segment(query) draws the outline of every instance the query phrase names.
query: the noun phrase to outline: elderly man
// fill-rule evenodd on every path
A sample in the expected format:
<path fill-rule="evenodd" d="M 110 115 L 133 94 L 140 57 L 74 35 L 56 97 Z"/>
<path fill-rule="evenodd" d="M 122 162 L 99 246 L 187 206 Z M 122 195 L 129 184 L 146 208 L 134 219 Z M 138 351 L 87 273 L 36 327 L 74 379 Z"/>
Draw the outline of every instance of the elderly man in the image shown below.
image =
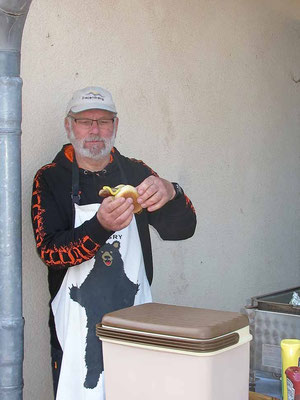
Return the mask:
<path fill-rule="evenodd" d="M 142 162 L 122 156 L 114 146 L 118 125 L 117 111 L 111 95 L 107 90 L 99 87 L 87 87 L 74 93 L 67 107 L 65 128 L 71 144 L 65 145 L 52 162 L 39 169 L 34 180 L 32 202 L 32 220 L 38 253 L 48 268 L 48 279 L 51 298 L 50 320 L 51 350 L 54 391 L 57 400 L 105 400 L 105 392 L 101 341 L 95 336 L 95 327 L 105 313 L 134 305 L 152 301 L 150 288 L 153 272 L 149 225 L 153 226 L 163 240 L 180 240 L 192 237 L 196 224 L 196 216 L 191 202 L 177 183 L 172 183 L 160 177 Z M 104 186 L 114 187 L 120 184 L 129 184 L 137 188 L 138 200 L 143 210 L 140 214 L 133 214 L 134 205 L 131 198 L 99 197 L 99 190 Z"/>

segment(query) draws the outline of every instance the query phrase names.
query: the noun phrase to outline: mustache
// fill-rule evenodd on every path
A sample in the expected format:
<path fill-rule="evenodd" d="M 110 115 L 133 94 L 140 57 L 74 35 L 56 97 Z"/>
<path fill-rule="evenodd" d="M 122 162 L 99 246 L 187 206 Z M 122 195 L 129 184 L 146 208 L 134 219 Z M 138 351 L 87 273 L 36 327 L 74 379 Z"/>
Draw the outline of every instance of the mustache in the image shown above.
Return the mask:
<path fill-rule="evenodd" d="M 102 138 L 97 136 L 93 136 L 93 137 L 86 138 L 84 139 L 84 143 L 89 142 L 93 142 L 97 141 L 106 143 L 106 140 Z"/>

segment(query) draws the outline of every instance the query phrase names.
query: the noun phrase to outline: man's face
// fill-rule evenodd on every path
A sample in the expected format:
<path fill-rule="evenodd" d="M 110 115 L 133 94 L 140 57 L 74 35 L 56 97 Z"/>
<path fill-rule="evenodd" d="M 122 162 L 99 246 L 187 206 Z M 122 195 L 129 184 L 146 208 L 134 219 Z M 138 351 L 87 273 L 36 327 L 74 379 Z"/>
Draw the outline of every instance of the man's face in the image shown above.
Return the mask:
<path fill-rule="evenodd" d="M 110 152 L 114 144 L 118 123 L 118 119 L 113 123 L 114 114 L 108 111 L 95 109 L 93 110 L 87 110 L 74 114 L 70 112 L 70 118 L 65 118 L 65 126 L 69 139 L 75 150 L 75 152 L 83 157 L 91 158 L 97 160 L 105 158 Z M 104 122 L 99 124 L 94 121 L 91 126 L 85 124 L 85 119 L 100 120 Z"/>

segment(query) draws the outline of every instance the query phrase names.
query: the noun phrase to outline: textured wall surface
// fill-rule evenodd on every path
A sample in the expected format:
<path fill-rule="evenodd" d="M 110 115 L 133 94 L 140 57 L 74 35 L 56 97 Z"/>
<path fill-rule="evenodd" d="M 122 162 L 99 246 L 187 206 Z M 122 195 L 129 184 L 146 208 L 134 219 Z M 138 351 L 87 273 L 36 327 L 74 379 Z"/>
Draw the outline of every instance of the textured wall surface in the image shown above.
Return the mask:
<path fill-rule="evenodd" d="M 47 269 L 36 255 L 30 220 L 31 187 L 34 174 L 40 166 L 51 161 L 66 139 L 63 127 L 63 120 L 66 104 L 73 90 L 92 84 L 99 84 L 112 91 L 119 113 L 120 121 L 117 146 L 126 155 L 142 159 L 166 179 L 180 182 L 193 202 L 198 214 L 198 226 L 194 238 L 183 242 L 162 242 L 153 231 L 155 272 L 153 291 L 155 301 L 185 305 L 238 311 L 251 296 L 300 285 L 300 207 L 299 203 L 300 177 L 300 82 L 300 6 L 298 1 L 260 0 L 95 0 L 82 1 L 34 0 L 24 30 L 22 50 L 23 108 L 22 160 L 23 166 L 23 247 L 25 339 L 25 400 L 52 399 L 49 358 Z"/>

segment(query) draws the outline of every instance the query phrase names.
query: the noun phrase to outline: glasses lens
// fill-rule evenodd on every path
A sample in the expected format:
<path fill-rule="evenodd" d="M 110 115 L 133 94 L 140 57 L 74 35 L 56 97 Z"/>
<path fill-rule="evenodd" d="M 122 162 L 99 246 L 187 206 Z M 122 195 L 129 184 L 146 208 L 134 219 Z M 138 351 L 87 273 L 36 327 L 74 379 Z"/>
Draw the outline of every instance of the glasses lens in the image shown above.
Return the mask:
<path fill-rule="evenodd" d="M 92 124 L 93 120 L 89 119 L 77 119 L 76 122 L 81 126 L 86 127 L 90 127 Z"/>
<path fill-rule="evenodd" d="M 111 128 L 113 125 L 113 119 L 103 120 L 105 119 L 101 119 L 97 120 L 98 125 L 100 128 L 107 129 Z"/>

